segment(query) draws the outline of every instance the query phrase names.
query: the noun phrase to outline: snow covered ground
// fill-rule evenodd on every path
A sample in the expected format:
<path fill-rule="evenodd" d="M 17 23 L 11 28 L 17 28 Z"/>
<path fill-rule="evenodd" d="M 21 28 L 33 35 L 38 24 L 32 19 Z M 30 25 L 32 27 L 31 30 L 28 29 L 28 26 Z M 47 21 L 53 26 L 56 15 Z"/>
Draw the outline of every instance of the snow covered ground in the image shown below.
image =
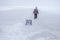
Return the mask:
<path fill-rule="evenodd" d="M 33 15 L 32 11 L 33 13 L 33 9 L 31 8 L 24 8 L 20 9 L 22 8 L 18 8 L 16 9 L 2 10 L 0 10 L 0 40 L 60 40 L 60 13 L 58 12 L 42 11 L 44 10 L 39 9 L 39 11 L 38 18 L 35 20 L 34 21 Z M 31 19 L 32 21 L 32 25 L 25 25 L 25 23 L 27 19 Z"/>

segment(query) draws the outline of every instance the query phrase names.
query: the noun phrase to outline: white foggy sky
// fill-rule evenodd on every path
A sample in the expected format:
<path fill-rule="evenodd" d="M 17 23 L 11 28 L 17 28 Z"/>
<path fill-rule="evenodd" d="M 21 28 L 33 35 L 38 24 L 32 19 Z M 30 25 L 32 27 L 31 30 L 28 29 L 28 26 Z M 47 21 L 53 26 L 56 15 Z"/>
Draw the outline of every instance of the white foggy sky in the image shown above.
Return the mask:
<path fill-rule="evenodd" d="M 37 6 L 35 5 L 40 6 L 56 6 L 54 7 L 58 6 L 59 8 L 60 4 L 60 0 L 0 0 L 0 6 Z"/>
<path fill-rule="evenodd" d="M 40 8 L 48 10 L 48 9 L 51 10 L 49 9 L 58 10 L 59 12 L 60 8 L 60 0 L 0 0 L 0 9 L 2 7 L 6 7 L 15 6 L 13 7 L 18 6 L 29 7 L 33 7 L 38 6 Z"/>

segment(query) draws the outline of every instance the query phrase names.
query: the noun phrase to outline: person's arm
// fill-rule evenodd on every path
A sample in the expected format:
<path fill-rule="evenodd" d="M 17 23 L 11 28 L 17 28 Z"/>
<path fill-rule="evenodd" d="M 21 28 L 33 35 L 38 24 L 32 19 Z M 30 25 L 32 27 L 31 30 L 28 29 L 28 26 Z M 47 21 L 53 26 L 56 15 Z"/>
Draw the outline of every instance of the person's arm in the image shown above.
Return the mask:
<path fill-rule="evenodd" d="M 39 13 L 39 11 L 37 10 L 38 15 Z"/>
<path fill-rule="evenodd" d="M 33 12 L 34 14 L 35 12 L 35 8 Z"/>

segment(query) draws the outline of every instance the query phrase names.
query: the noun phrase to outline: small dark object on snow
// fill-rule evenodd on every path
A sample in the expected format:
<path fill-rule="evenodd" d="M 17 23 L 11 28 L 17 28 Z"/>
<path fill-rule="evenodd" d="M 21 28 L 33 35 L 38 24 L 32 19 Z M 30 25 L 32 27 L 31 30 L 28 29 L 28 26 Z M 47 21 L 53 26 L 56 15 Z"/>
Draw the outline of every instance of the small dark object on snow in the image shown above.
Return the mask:
<path fill-rule="evenodd" d="M 32 25 L 32 20 L 26 20 L 26 25 Z"/>

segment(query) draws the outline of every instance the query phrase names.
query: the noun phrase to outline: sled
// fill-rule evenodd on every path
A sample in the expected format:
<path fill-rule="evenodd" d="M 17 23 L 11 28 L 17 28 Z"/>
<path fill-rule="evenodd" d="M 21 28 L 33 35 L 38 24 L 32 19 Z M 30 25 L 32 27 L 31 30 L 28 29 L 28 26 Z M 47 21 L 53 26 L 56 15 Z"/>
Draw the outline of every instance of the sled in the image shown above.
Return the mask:
<path fill-rule="evenodd" d="M 25 26 L 26 25 L 32 25 L 32 20 L 28 19 L 27 18 Z"/>

